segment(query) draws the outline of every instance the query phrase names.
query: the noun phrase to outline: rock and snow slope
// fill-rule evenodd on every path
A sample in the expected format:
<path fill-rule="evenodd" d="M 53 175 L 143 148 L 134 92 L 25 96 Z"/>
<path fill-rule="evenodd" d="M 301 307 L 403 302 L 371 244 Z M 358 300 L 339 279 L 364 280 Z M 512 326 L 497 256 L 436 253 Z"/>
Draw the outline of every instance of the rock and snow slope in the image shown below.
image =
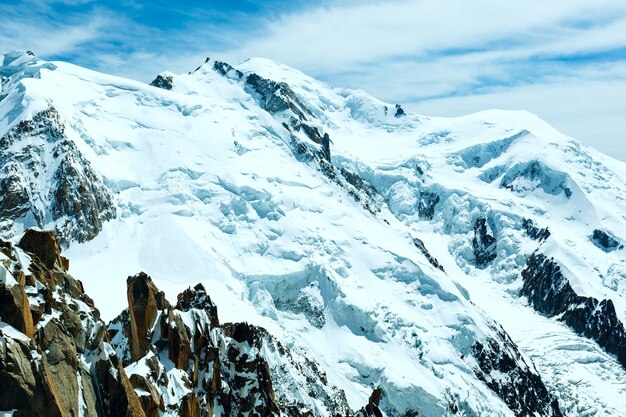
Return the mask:
<path fill-rule="evenodd" d="M 210 60 L 188 75 L 162 74 L 152 86 L 102 74 L 60 62 L 43 62 L 26 53 L 1 56 L 0 138 L 17 138 L 0 155 L 1 171 L 14 173 L 2 186 L 3 232 L 8 238 L 33 225 L 55 229 L 69 245 L 73 274 L 83 280 L 107 320 L 125 308 L 123 277 L 145 270 L 170 297 L 201 280 L 227 321 L 247 321 L 264 327 L 291 348 L 304 351 L 325 369 L 330 383 L 343 389 L 353 409 L 365 403 L 375 385 L 384 388 L 382 408 L 392 415 L 561 415 L 552 395 L 556 395 L 564 415 L 625 416 L 626 372 L 618 359 L 624 347 L 623 323 L 626 315 L 626 270 L 621 242 L 626 238 L 626 222 L 623 213 L 626 166 L 579 145 L 528 113 L 491 111 L 454 119 L 425 117 L 407 113 L 356 90 L 333 89 L 286 66 L 255 58 L 235 67 Z M 80 204 L 55 215 L 52 189 L 82 198 Z M 529 261 L 533 252 L 552 260 L 564 279 L 553 279 Z M 19 126 L 51 115 L 48 129 L 22 135 Z M 71 143 L 60 157 L 53 152 L 33 152 L 33 145 Z M 551 309 L 539 302 L 563 287 L 566 280 L 570 288 Z M 39 176 L 25 169 L 9 171 L 18 161 L 21 167 L 43 167 Z M 65 159 L 74 169 L 52 176 Z"/>

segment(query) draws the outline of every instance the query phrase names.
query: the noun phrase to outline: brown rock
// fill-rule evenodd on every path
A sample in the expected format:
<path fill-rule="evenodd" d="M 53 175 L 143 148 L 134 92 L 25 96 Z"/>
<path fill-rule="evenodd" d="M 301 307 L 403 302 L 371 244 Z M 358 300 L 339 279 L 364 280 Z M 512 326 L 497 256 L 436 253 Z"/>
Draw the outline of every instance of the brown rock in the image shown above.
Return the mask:
<path fill-rule="evenodd" d="M 34 327 L 32 314 L 31 314 L 29 301 L 23 287 L 19 285 L 14 285 L 8 288 L 3 285 L 0 288 L 0 318 L 4 321 L 23 333 L 27 336 L 32 338 L 34 333 Z"/>
<path fill-rule="evenodd" d="M 0 239 L 0 253 L 6 254 L 5 255 L 10 258 L 13 258 L 13 247 L 12 242 L 3 240 L 4 239 Z"/>
<path fill-rule="evenodd" d="M 182 398 L 179 410 L 179 417 L 200 417 L 200 406 L 198 396 L 194 393 L 190 393 Z"/>
<path fill-rule="evenodd" d="M 186 312 L 193 308 L 203 310 L 206 312 L 209 317 L 211 326 L 214 327 L 219 327 L 220 323 L 218 317 L 217 306 L 212 301 L 210 297 L 207 293 L 203 285 L 199 283 L 193 288 L 189 288 L 177 296 L 177 303 L 175 308 L 181 311 Z"/>
<path fill-rule="evenodd" d="M 68 270 L 69 272 L 69 267 L 70 263 L 69 259 L 63 256 L 60 256 L 61 264 L 63 270 L 67 272 Z"/>
<path fill-rule="evenodd" d="M 46 416 L 55 417 L 70 417 L 68 413 L 62 408 L 59 390 L 54 382 L 46 358 L 37 359 L 32 356 L 32 346 L 23 341 L 10 339 L 3 336 L 0 329 L 0 342 L 5 348 L 0 351 L 0 402 L 0 410 L 17 410 L 13 416 L 18 417 Z"/>
<path fill-rule="evenodd" d="M 131 356 L 131 360 L 136 361 L 143 357 L 149 350 L 151 345 L 150 340 L 150 332 L 156 320 L 160 304 L 162 307 L 164 303 L 164 294 L 158 290 L 148 275 L 143 272 L 127 278 L 127 294 L 129 306 L 130 318 L 130 332 L 129 337 Z"/>
<path fill-rule="evenodd" d="M 80 368 L 79 372 L 81 376 L 83 398 L 85 403 L 84 413 L 84 417 L 100 417 L 104 415 L 100 406 L 96 392 L 96 388 L 92 376 L 86 369 Z"/>
<path fill-rule="evenodd" d="M 71 415 L 76 416 L 79 414 L 78 409 L 79 408 L 78 401 L 79 390 L 77 377 L 78 365 L 77 353 L 73 337 L 57 319 L 52 319 L 47 323 L 45 327 L 39 330 L 35 338 L 48 364 L 51 382 L 58 387 L 63 387 L 59 391 L 59 398 L 61 407 Z"/>
<path fill-rule="evenodd" d="M 117 355 L 108 355 L 106 359 L 100 358 L 96 363 L 94 368 L 95 372 L 95 376 L 98 382 L 98 390 L 104 409 L 104 414 L 110 417 L 147 417 L 141 406 L 141 402 L 127 376 Z M 105 351 L 113 349 L 111 347 L 103 343 L 100 348 Z"/>
<path fill-rule="evenodd" d="M 44 231 L 37 229 L 28 229 L 21 239 L 18 245 L 21 248 L 25 251 L 37 256 L 48 269 L 53 269 L 55 265 L 62 266 L 62 262 L 60 258 L 61 251 L 58 243 L 52 231 Z"/>
<path fill-rule="evenodd" d="M 356 413 L 354 417 L 367 417 L 371 416 L 376 417 L 383 417 L 383 414 L 379 407 L 382 396 L 382 388 L 376 388 L 371 395 L 369 399 L 368 404 Z"/>
<path fill-rule="evenodd" d="M 163 408 L 162 404 L 162 400 L 157 390 L 153 384 L 144 377 L 138 374 L 134 374 L 129 377 L 131 383 L 134 388 L 138 388 L 149 394 L 138 396 L 142 407 L 147 417 L 158 417 L 159 411 Z"/>
<path fill-rule="evenodd" d="M 189 362 L 191 355 L 191 346 L 189 336 L 185 326 L 181 318 L 170 309 L 168 312 L 169 330 L 168 335 L 168 356 L 178 369 L 186 370 L 189 366 Z"/>

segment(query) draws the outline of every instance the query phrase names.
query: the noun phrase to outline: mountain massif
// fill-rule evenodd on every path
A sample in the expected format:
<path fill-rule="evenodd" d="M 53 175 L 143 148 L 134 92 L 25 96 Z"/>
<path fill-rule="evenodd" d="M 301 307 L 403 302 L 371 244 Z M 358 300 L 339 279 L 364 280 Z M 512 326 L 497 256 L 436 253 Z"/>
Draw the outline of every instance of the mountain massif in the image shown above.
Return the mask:
<path fill-rule="evenodd" d="M 530 113 L 492 110 L 457 118 L 436 118 L 414 114 L 397 104 L 383 103 L 364 92 L 330 87 L 287 66 L 256 57 L 236 66 L 210 59 L 189 74 L 160 73 L 150 85 L 92 71 L 67 63 L 42 61 L 29 52 L 8 52 L 0 58 L 0 416 L 373 416 L 626 416 L 626 216 L 626 165 L 579 144 Z"/>

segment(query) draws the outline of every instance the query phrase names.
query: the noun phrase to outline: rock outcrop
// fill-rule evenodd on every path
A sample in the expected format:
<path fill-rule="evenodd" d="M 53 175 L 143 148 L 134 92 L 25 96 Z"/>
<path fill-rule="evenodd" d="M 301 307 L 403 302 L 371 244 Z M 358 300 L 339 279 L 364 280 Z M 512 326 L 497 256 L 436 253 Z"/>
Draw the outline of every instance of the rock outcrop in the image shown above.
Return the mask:
<path fill-rule="evenodd" d="M 402 109 L 401 105 L 397 104 L 395 106 L 396 111 L 394 116 L 397 118 L 398 118 L 402 117 L 406 115 L 405 111 Z"/>
<path fill-rule="evenodd" d="M 55 108 L 51 107 L 33 115 L 31 120 L 23 120 L 16 126 L 8 131 L 0 140 L 0 232 L 5 235 L 12 236 L 19 232 L 22 226 L 54 227 L 56 236 L 64 243 L 72 240 L 83 242 L 94 238 L 102 228 L 104 222 L 115 217 L 116 210 L 111 193 L 73 142 L 66 135 L 66 128 Z"/>
<path fill-rule="evenodd" d="M 371 395 L 368 400 L 368 404 L 359 410 L 355 415 L 355 417 L 371 417 L 369 416 L 378 417 L 384 417 L 385 415 L 380 408 L 380 403 L 382 396 L 382 391 L 380 388 L 376 388 Z"/>
<path fill-rule="evenodd" d="M 549 236 L 550 238 L 551 233 L 548 228 L 543 228 L 537 227 L 531 219 L 523 219 L 522 224 L 522 228 L 531 239 L 541 242 L 545 241 Z"/>
<path fill-rule="evenodd" d="M 292 352 L 261 328 L 245 323 L 228 323 L 220 326 L 217 308 L 201 284 L 180 293 L 175 307 L 167 302 L 145 273 L 128 278 L 129 308 L 108 326 L 118 357 L 123 359 L 131 384 L 142 393 L 140 400 L 147 415 L 155 415 L 160 410 L 178 410 L 179 414 L 192 416 L 239 415 L 277 416 L 283 413 L 290 415 L 344 415 L 350 411 L 342 391 L 328 384 L 323 371 L 310 359 L 301 359 L 297 353 Z M 170 368 L 160 358 L 169 358 Z M 135 339 L 144 342 L 140 350 Z"/>
<path fill-rule="evenodd" d="M 562 416 L 557 400 L 551 396 L 542 381 L 540 376 L 536 370 L 525 362 L 521 354 L 504 331 L 500 330 L 497 334 L 500 341 L 490 338 L 482 342 L 476 342 L 472 348 L 472 356 L 476 359 L 478 366 L 475 370 L 476 375 L 499 396 L 516 415 L 521 417 L 538 415 L 556 417 Z"/>
<path fill-rule="evenodd" d="M 476 220 L 474 227 L 474 236 L 472 242 L 473 251 L 475 256 L 475 262 L 477 267 L 484 268 L 490 264 L 497 256 L 497 245 L 495 237 L 491 233 L 487 225 L 487 220 L 483 217 L 481 217 Z"/>
<path fill-rule="evenodd" d="M 600 300 L 590 297 L 578 295 L 573 289 L 556 262 L 539 252 L 535 252 L 530 257 L 524 269 L 521 274 L 524 282 L 521 292 L 521 296 L 526 296 L 533 307 L 542 313 L 552 317 L 557 316 L 579 334 L 594 340 L 608 352 L 614 354 L 622 365 L 626 368 L 626 331 L 623 324 L 618 318 L 613 303 L 610 299 Z"/>
<path fill-rule="evenodd" d="M 180 293 L 174 306 L 169 303 L 147 274 L 141 273 L 128 278 L 128 309 L 106 327 L 80 282 L 71 277 L 66 270 L 67 260 L 61 256 L 60 247 L 52 232 L 32 229 L 26 232 L 17 247 L 0 239 L 0 410 L 15 410 L 13 416 L 93 417 L 226 416 L 245 415 L 268 416 L 343 416 L 351 414 L 344 392 L 329 383 L 325 373 L 304 351 L 290 350 L 265 330 L 247 323 L 220 324 L 217 307 L 201 284 Z"/>
<path fill-rule="evenodd" d="M 173 87 L 173 76 L 169 75 L 162 75 L 160 74 L 149 84 L 155 87 L 160 88 L 167 90 L 171 90 Z"/>
<path fill-rule="evenodd" d="M 619 249 L 623 249 L 623 244 L 616 238 L 610 233 L 600 229 L 595 229 L 590 239 L 595 245 L 606 252 L 610 252 Z"/>
<path fill-rule="evenodd" d="M 379 213 L 383 204 L 383 199 L 372 185 L 356 173 L 345 168 L 337 169 L 331 162 L 331 151 L 330 146 L 332 140 L 328 133 L 321 133 L 318 127 L 319 123 L 312 112 L 295 93 L 286 82 L 278 82 L 262 77 L 255 73 L 245 74 L 226 63 L 215 60 L 212 69 L 225 77 L 241 82 L 245 91 L 255 98 L 259 105 L 278 120 L 282 121 L 283 127 L 291 133 L 291 146 L 295 156 L 304 163 L 316 163 L 319 170 L 332 181 L 347 191 L 356 201 L 361 202 L 366 209 L 374 214 Z M 209 62 L 208 57 L 204 64 Z"/>
<path fill-rule="evenodd" d="M 2 241 L 0 259 L 0 294 L 11 295 L 14 302 L 2 300 L 0 312 L 0 382 L 0 410 L 16 410 L 13 416 L 134 416 L 141 417 L 145 415 L 139 406 L 139 398 L 127 381 L 123 368 L 118 366 L 114 351 L 108 343 L 108 332 L 91 300 L 84 292 L 82 284 L 66 273 L 67 262 L 61 255 L 59 246 L 52 232 L 32 229 L 25 233 L 17 247 Z"/>

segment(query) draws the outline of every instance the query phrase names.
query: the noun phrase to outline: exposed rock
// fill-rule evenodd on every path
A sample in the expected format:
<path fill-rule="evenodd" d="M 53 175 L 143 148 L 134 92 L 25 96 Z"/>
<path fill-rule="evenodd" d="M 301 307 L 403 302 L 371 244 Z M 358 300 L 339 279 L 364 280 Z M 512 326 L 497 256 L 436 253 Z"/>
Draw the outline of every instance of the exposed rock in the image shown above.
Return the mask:
<path fill-rule="evenodd" d="M 150 332 L 156 321 L 158 308 L 165 308 L 164 294 L 159 292 L 149 276 L 143 272 L 127 278 L 127 294 L 130 316 L 130 326 L 129 339 L 131 359 L 135 361 L 145 356 L 150 347 Z"/>
<path fill-rule="evenodd" d="M 0 225 L 7 235 L 15 234 L 14 226 L 16 221 L 27 227 L 34 226 L 42 227 L 52 220 L 55 224 L 55 233 L 63 243 L 72 240 L 82 242 L 92 239 L 102 228 L 104 222 L 113 218 L 116 212 L 112 194 L 93 170 L 89 162 L 83 156 L 72 140 L 68 139 L 65 132 L 66 128 L 58 113 L 52 106 L 32 116 L 32 120 L 23 120 L 0 139 L 0 214 Z"/>
<path fill-rule="evenodd" d="M 139 374 L 132 374 L 129 379 L 132 386 L 136 389 L 141 390 L 142 394 L 138 396 L 143 410 L 144 410 L 146 417 L 158 417 L 160 412 L 164 409 L 159 392 L 157 390 L 153 384 L 145 377 Z M 181 403 L 181 410 L 183 406 Z"/>
<path fill-rule="evenodd" d="M 191 357 L 191 344 L 187 329 L 180 315 L 176 314 L 170 309 L 167 316 L 168 322 L 168 357 L 178 369 L 186 370 L 189 366 L 189 361 Z"/>
<path fill-rule="evenodd" d="M 0 410 L 15 410 L 14 416 L 26 417 L 35 416 L 68 417 L 71 415 L 61 406 L 60 391 L 54 383 L 47 362 L 37 350 L 32 350 L 33 346 L 19 339 L 13 339 L 3 334 L 0 328 L 0 345 L 4 347 L 0 351 L 0 395 Z"/>
<path fill-rule="evenodd" d="M 367 182 L 357 174 L 344 169 L 338 170 L 330 163 L 331 159 L 330 144 L 331 140 L 328 134 L 321 135 L 319 129 L 310 121 L 316 118 L 311 111 L 304 105 L 287 83 L 270 80 L 253 73 L 246 76 L 229 65 L 218 61 L 212 66 L 215 71 L 225 76 L 243 81 L 245 90 L 255 98 L 261 107 L 277 118 L 284 120 L 283 125 L 288 131 L 292 132 L 292 141 L 291 146 L 296 157 L 304 162 L 317 162 L 320 171 L 332 181 L 344 188 L 357 201 L 361 202 L 365 208 L 373 214 L 379 213 L 383 200 L 372 185 Z M 315 151 L 308 145 L 296 137 L 294 133 L 303 131 L 307 138 L 317 144 L 321 145 L 321 149 Z"/>
<path fill-rule="evenodd" d="M 618 318 L 612 300 L 601 300 L 576 294 L 563 274 L 560 267 L 555 261 L 536 251 L 531 256 L 521 274 L 524 282 L 520 295 L 528 297 L 530 304 L 537 310 L 549 316 L 558 316 L 576 332 L 595 341 L 608 352 L 614 354 L 622 365 L 626 368 L 626 332 L 623 324 Z"/>
<path fill-rule="evenodd" d="M 183 397 L 180 407 L 179 412 L 179 417 L 201 417 L 200 406 L 198 396 L 194 393 L 190 393 Z"/>
<path fill-rule="evenodd" d="M 54 384 L 59 388 L 60 398 L 60 405 L 62 409 L 75 416 L 79 414 L 79 406 L 78 402 L 79 390 L 78 381 L 76 376 L 78 371 L 78 358 L 74 340 L 71 334 L 61 325 L 59 321 L 53 318 L 44 327 L 39 329 L 36 336 L 37 343 L 46 358 Z"/>
<path fill-rule="evenodd" d="M 399 118 L 406 115 L 405 111 L 402 109 L 401 105 L 397 104 L 395 106 L 396 111 L 394 116 L 397 118 Z"/>
<path fill-rule="evenodd" d="M 224 62 L 218 61 L 214 61 L 213 69 L 219 73 L 224 76 L 231 76 L 231 75 L 235 78 L 240 79 L 244 78 L 244 74 L 240 71 L 234 68 L 229 64 Z"/>
<path fill-rule="evenodd" d="M 551 234 L 548 228 L 540 228 L 534 225 L 534 222 L 530 219 L 523 219 L 522 227 L 526 233 L 531 239 L 540 241 L 541 242 L 545 241 Z"/>
<path fill-rule="evenodd" d="M 141 403 L 117 356 L 108 345 L 102 344 L 99 357 L 94 366 L 95 377 L 98 382 L 98 389 L 105 415 L 112 417 L 145 417 L 146 415 L 141 407 Z"/>
<path fill-rule="evenodd" d="M 2 242 L 1 247 L 15 255 L 2 263 L 3 278 L 0 284 L 0 293 L 20 302 L 13 302 L 3 299 L 0 304 L 1 320 L 15 328 L 7 333 L 0 329 L 0 410 L 15 410 L 14 416 L 40 416 L 68 417 L 81 415 L 85 417 L 144 416 L 132 386 L 121 387 L 127 380 L 123 368 L 112 364 L 117 361 L 114 350 L 106 343 L 108 335 L 90 298 L 85 295 L 81 283 L 68 275 L 64 268 L 59 246 L 52 232 L 31 230 L 25 233 L 17 248 Z M 28 270 L 18 260 L 27 259 L 26 249 L 31 258 Z M 12 316 L 4 314 L 11 307 Z M 30 316 L 31 323 L 24 325 Z M 97 376 L 99 370 L 101 379 Z"/>
<path fill-rule="evenodd" d="M 562 416 L 557 399 L 550 395 L 536 370 L 527 365 L 525 361 L 513 343 L 502 329 L 499 333 L 500 341 L 490 338 L 483 342 L 477 341 L 472 348 L 472 354 L 478 363 L 478 367 L 475 371 L 476 375 L 499 396 L 518 417 L 529 417 L 538 415 L 556 417 Z"/>
<path fill-rule="evenodd" d="M 291 351 L 270 336 L 264 329 L 244 323 L 227 324 L 220 327 L 216 307 L 201 284 L 180 293 L 174 308 L 165 302 L 157 303 L 157 323 L 147 337 L 152 343 L 146 354 L 136 362 L 128 361 L 126 368 L 133 386 L 146 394 L 139 397 L 147 414 L 157 408 L 177 411 L 179 415 L 198 415 L 203 417 L 215 415 L 242 415 L 277 416 L 283 410 L 290 410 L 289 416 L 308 416 L 322 404 L 332 415 L 346 415 L 349 411 L 343 392 L 329 384 L 323 371 L 311 360 Z M 130 314 L 125 312 L 109 325 L 113 345 L 119 358 L 130 358 Z M 177 369 L 167 370 L 157 359 L 166 356 Z M 272 356 L 272 367 L 260 351 Z M 150 369 L 149 375 L 137 373 L 136 369 Z M 140 282 L 152 282 L 145 276 Z M 154 287 L 150 293 L 159 293 Z M 182 389 L 185 395 L 176 394 Z M 129 280 L 129 286 L 136 283 Z"/>
<path fill-rule="evenodd" d="M 279 113 L 289 111 L 293 113 L 301 121 L 307 120 L 305 115 L 311 116 L 310 111 L 302 104 L 288 84 L 284 82 L 278 82 L 261 77 L 253 73 L 248 75 L 245 81 L 247 87 L 258 95 L 261 107 L 273 115 Z"/>
<path fill-rule="evenodd" d="M 52 269 L 56 266 L 62 267 L 63 263 L 60 256 L 61 249 L 52 231 L 44 231 L 36 229 L 28 229 L 24 234 L 20 240 L 19 247 L 28 252 L 38 257 L 48 269 Z"/>
<path fill-rule="evenodd" d="M 169 75 L 160 75 L 160 74 L 149 84 L 152 86 L 160 88 L 167 90 L 171 90 L 173 87 L 173 76 Z"/>
<path fill-rule="evenodd" d="M 371 395 L 368 400 L 368 404 L 356 413 L 354 417 L 367 417 L 371 416 L 378 417 L 383 417 L 385 414 L 381 411 L 379 407 L 382 396 L 382 392 L 381 388 L 376 388 Z"/>
<path fill-rule="evenodd" d="M 322 154 L 325 159 L 330 162 L 331 161 L 330 140 L 328 133 L 324 133 L 324 135 L 322 139 Z"/>
<path fill-rule="evenodd" d="M 608 232 L 599 229 L 595 229 L 591 237 L 591 241 L 598 247 L 606 252 L 610 252 L 618 249 L 622 249 L 623 245 L 613 236 Z"/>
<path fill-rule="evenodd" d="M 8 287 L 4 285 L 0 284 L 0 319 L 14 327 L 29 337 L 33 337 L 34 333 L 34 329 L 33 318 L 30 309 L 30 303 L 22 285 L 15 285 Z"/>
<path fill-rule="evenodd" d="M 439 203 L 440 199 L 439 195 L 435 193 L 429 192 L 420 192 L 419 196 L 418 209 L 419 218 L 425 220 L 432 220 L 435 210 L 436 205 Z"/>
<path fill-rule="evenodd" d="M 422 253 L 427 259 L 431 265 L 432 265 L 436 268 L 444 272 L 445 272 L 444 268 L 443 267 L 438 261 L 435 257 L 432 256 L 426 248 L 423 241 L 421 239 L 417 238 L 413 238 L 413 242 L 414 244 Z"/>
<path fill-rule="evenodd" d="M 480 217 L 476 221 L 474 227 L 474 236 L 472 242 L 473 251 L 475 256 L 475 262 L 477 267 L 484 268 L 496 258 L 497 252 L 496 240 L 488 228 L 486 218 Z"/>
<path fill-rule="evenodd" d="M 202 284 L 197 284 L 195 287 L 187 289 L 177 296 L 177 303 L 175 308 L 181 311 L 186 312 L 192 309 L 197 309 L 204 310 L 209 317 L 211 326 L 215 327 L 219 327 L 219 322 L 217 306 L 212 301 Z"/>

